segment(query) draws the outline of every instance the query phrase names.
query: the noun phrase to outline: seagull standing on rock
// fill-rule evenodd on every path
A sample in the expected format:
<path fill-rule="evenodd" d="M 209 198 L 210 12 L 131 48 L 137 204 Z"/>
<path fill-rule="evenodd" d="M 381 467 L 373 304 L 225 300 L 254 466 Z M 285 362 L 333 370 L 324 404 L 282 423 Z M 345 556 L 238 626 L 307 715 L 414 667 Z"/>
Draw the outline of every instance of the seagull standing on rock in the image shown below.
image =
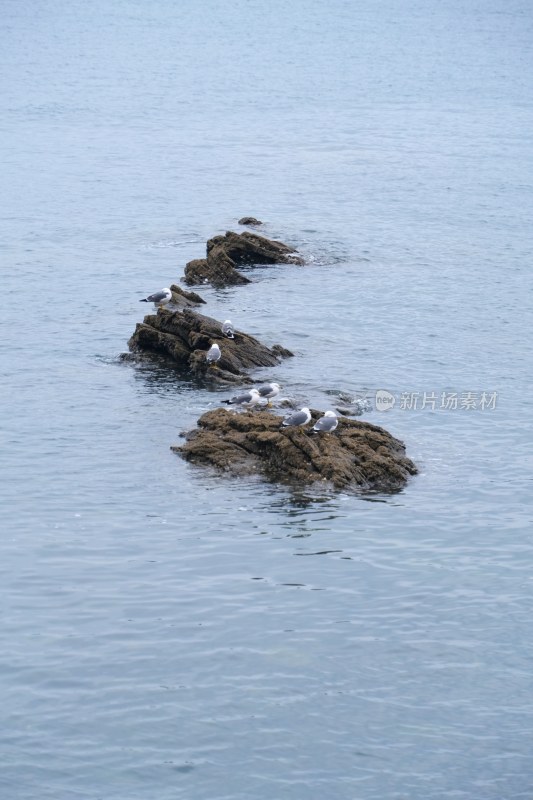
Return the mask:
<path fill-rule="evenodd" d="M 305 425 L 311 420 L 311 416 L 310 409 L 304 406 L 301 410 L 294 413 L 288 417 L 283 420 L 281 427 L 296 427 Z"/>
<path fill-rule="evenodd" d="M 273 404 L 269 401 L 278 395 L 280 391 L 280 385 L 277 383 L 268 383 L 258 387 L 258 391 L 261 398 L 266 398 L 268 402 L 267 404 L 269 407 Z"/>
<path fill-rule="evenodd" d="M 149 302 L 153 303 L 157 307 L 163 307 L 171 301 L 172 297 L 172 291 L 168 288 L 163 288 L 162 290 L 154 293 L 145 298 L 140 300 L 140 302 Z"/>
<path fill-rule="evenodd" d="M 215 366 L 218 361 L 220 360 L 221 356 L 221 351 L 219 346 L 217 343 L 213 343 L 209 349 L 206 354 L 206 360 L 208 364 Z"/>
<path fill-rule="evenodd" d="M 332 432 L 337 428 L 338 424 L 338 420 L 335 412 L 331 411 L 326 411 L 324 415 L 315 423 L 312 430 L 315 432 L 322 431 L 320 432 L 328 433 Z"/>
<path fill-rule="evenodd" d="M 233 323 L 229 320 L 225 320 L 222 325 L 222 331 L 223 335 L 230 339 L 234 339 L 234 328 Z"/>
<path fill-rule="evenodd" d="M 249 408 L 251 408 L 259 402 L 260 398 L 259 392 L 255 389 L 251 389 L 250 391 L 233 397 L 228 400 L 224 400 L 223 402 L 229 405 L 237 405 Z"/>

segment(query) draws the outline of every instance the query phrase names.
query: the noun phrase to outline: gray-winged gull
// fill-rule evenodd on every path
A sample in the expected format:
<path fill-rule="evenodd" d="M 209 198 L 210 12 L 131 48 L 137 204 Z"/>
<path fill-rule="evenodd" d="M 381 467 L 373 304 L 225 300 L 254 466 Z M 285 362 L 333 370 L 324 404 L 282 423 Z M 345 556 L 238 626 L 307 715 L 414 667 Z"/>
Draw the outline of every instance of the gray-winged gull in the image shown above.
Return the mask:
<path fill-rule="evenodd" d="M 163 307 L 165 305 L 169 303 L 172 298 L 172 293 L 169 288 L 165 288 L 160 291 L 156 292 L 139 301 L 142 302 L 149 302 L 154 303 L 155 306 Z"/>
<path fill-rule="evenodd" d="M 268 401 L 268 406 L 272 406 L 270 400 L 278 395 L 280 391 L 280 385 L 277 383 L 268 383 L 262 385 L 258 387 L 258 391 L 261 398 L 266 398 Z"/>
<path fill-rule="evenodd" d="M 338 420 L 335 412 L 329 410 L 317 421 L 313 427 L 313 431 L 320 431 L 329 433 L 336 429 L 338 424 Z"/>
<path fill-rule="evenodd" d="M 225 320 L 222 325 L 222 331 L 223 335 L 230 339 L 234 339 L 234 328 L 233 323 L 229 320 Z"/>
<path fill-rule="evenodd" d="M 288 417 L 284 419 L 281 427 L 294 427 L 306 425 L 311 419 L 311 414 L 309 408 L 303 407 L 301 410 L 294 413 Z"/>
<path fill-rule="evenodd" d="M 260 395 L 257 389 L 251 389 L 250 391 L 234 396 L 227 400 L 224 400 L 223 402 L 230 405 L 234 405 L 245 406 L 249 408 L 253 407 L 260 399 Z"/>
<path fill-rule="evenodd" d="M 219 346 L 217 343 L 213 343 L 209 349 L 206 354 L 206 360 L 208 364 L 215 366 L 216 362 L 220 361 L 221 355 L 221 351 Z"/>

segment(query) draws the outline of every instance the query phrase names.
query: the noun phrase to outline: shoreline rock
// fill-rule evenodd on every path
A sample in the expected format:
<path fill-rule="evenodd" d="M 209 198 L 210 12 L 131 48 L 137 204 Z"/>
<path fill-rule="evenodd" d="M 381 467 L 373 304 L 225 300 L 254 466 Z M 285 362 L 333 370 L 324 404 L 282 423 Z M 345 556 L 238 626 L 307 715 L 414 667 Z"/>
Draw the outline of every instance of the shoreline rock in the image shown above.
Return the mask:
<path fill-rule="evenodd" d="M 280 429 L 283 418 L 267 411 L 255 410 L 241 413 L 219 408 L 201 415 L 197 428 L 185 434 L 186 444 L 170 448 L 189 462 L 212 467 L 235 476 L 259 474 L 269 481 L 280 482 L 294 481 L 303 484 L 311 484 L 318 481 L 327 482 L 337 489 L 395 492 L 403 488 L 409 477 L 417 473 L 417 467 L 405 454 L 405 445 L 381 427 L 357 420 L 341 417 L 336 432 L 311 434 L 312 422 L 308 427 Z M 312 411 L 313 422 L 323 413 Z"/>
<path fill-rule="evenodd" d="M 305 261 L 297 254 L 295 249 L 281 242 L 269 239 L 250 232 L 237 233 L 229 231 L 224 235 L 215 236 L 208 241 L 206 247 L 207 254 L 205 259 L 194 259 L 186 264 L 184 278 L 186 285 L 203 285 L 208 283 L 217 288 L 221 288 L 232 285 L 242 285 L 251 282 L 249 278 L 238 271 L 237 266 L 260 264 L 289 263 L 303 265 Z"/>
<path fill-rule="evenodd" d="M 236 330 L 232 340 L 222 335 L 222 323 L 185 307 L 182 312 L 173 312 L 166 309 L 159 310 L 157 314 L 147 315 L 142 323 L 138 323 L 134 332 L 128 343 L 129 350 L 135 353 L 144 352 L 160 353 L 169 356 L 181 366 L 191 370 L 194 374 L 205 377 L 214 382 L 236 384 L 254 382 L 244 370 L 276 366 L 282 358 L 293 356 L 292 352 L 278 345 L 268 347 L 246 333 Z M 209 366 L 206 361 L 206 353 L 215 341 L 219 344 L 222 355 L 216 366 Z"/>

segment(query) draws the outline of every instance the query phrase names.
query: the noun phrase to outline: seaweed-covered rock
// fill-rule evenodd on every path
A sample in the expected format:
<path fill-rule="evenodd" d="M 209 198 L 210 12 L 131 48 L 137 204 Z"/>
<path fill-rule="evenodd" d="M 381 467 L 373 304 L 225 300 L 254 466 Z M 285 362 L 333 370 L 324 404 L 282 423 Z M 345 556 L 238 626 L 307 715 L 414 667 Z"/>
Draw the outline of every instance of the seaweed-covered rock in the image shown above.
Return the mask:
<path fill-rule="evenodd" d="M 262 221 L 250 216 L 245 216 L 238 220 L 238 225 L 249 226 L 259 226 L 263 224 Z"/>
<path fill-rule="evenodd" d="M 190 369 L 193 373 L 207 377 L 216 382 L 239 383 L 249 383 L 253 381 L 243 370 L 276 365 L 284 357 L 293 356 L 291 352 L 278 345 L 269 348 L 250 335 L 236 330 L 233 339 L 226 338 L 222 333 L 222 323 L 213 319 L 186 308 L 181 312 L 172 312 L 165 309 L 159 310 L 157 314 L 147 315 L 142 323 L 138 323 L 134 333 L 127 344 L 132 352 L 151 352 L 166 354 L 176 361 L 180 366 Z M 221 357 L 216 366 L 208 366 L 206 359 L 206 353 L 215 341 L 221 349 Z"/>
<path fill-rule="evenodd" d="M 213 237 L 207 243 L 207 257 L 203 259 L 196 259 L 187 263 L 185 270 L 185 284 L 190 285 L 196 285 L 209 283 L 216 287 L 250 283 L 249 279 L 237 270 L 237 266 L 244 265 L 284 263 L 304 264 L 303 259 L 297 255 L 295 250 L 284 243 L 269 239 L 250 232 L 244 232 L 240 234 L 231 231 L 223 235 Z"/>
<path fill-rule="evenodd" d="M 170 448 L 190 462 L 212 466 L 235 475 L 248 475 L 258 473 L 271 480 L 296 482 L 306 484 L 322 481 L 330 482 L 337 489 L 356 489 L 387 491 L 397 491 L 404 486 L 409 476 L 417 473 L 416 465 L 406 456 L 404 444 L 382 428 L 362 421 L 340 418 L 337 429 L 331 433 L 311 433 L 312 421 L 307 428 L 280 428 L 283 418 L 262 410 L 240 413 L 220 408 L 206 413 L 198 420 L 198 428 L 185 435 L 186 444 Z M 320 417 L 322 412 L 312 411 L 313 421 Z"/>

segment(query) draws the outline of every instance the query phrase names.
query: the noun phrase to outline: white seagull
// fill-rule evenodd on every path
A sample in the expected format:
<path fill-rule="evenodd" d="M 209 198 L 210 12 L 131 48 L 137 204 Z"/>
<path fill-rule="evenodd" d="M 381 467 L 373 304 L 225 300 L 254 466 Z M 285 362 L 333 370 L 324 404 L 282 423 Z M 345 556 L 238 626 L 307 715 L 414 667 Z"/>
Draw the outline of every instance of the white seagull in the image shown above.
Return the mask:
<path fill-rule="evenodd" d="M 169 288 L 165 288 L 160 291 L 156 292 L 139 301 L 142 302 L 149 302 L 153 303 L 156 307 L 162 307 L 170 302 L 172 298 L 172 293 Z"/>
<path fill-rule="evenodd" d="M 294 427 L 306 425 L 311 419 L 311 414 L 309 408 L 303 407 L 301 410 L 294 413 L 288 417 L 284 419 L 281 427 Z"/>
<path fill-rule="evenodd" d="M 267 405 L 271 407 L 271 400 L 279 394 L 280 390 L 280 385 L 277 383 L 268 383 L 262 385 L 258 387 L 258 391 L 261 398 L 266 398 L 268 401 Z"/>
<path fill-rule="evenodd" d="M 222 331 L 223 335 L 230 339 L 234 339 L 234 328 L 233 323 L 229 320 L 225 320 L 222 325 Z"/>
<path fill-rule="evenodd" d="M 250 408 L 257 404 L 260 399 L 260 395 L 257 389 L 251 389 L 251 390 L 240 395 L 234 396 L 228 400 L 224 400 L 223 402 L 230 405 L 235 405 L 244 406 Z"/>
<path fill-rule="evenodd" d="M 321 431 L 326 433 L 333 432 L 337 428 L 338 422 L 337 415 L 332 411 L 326 411 L 324 415 L 317 421 L 313 427 L 312 431 Z"/>
<path fill-rule="evenodd" d="M 220 360 L 221 356 L 221 351 L 219 346 L 217 343 L 213 343 L 209 349 L 206 354 L 206 360 L 208 364 L 215 366 L 218 361 Z"/>

